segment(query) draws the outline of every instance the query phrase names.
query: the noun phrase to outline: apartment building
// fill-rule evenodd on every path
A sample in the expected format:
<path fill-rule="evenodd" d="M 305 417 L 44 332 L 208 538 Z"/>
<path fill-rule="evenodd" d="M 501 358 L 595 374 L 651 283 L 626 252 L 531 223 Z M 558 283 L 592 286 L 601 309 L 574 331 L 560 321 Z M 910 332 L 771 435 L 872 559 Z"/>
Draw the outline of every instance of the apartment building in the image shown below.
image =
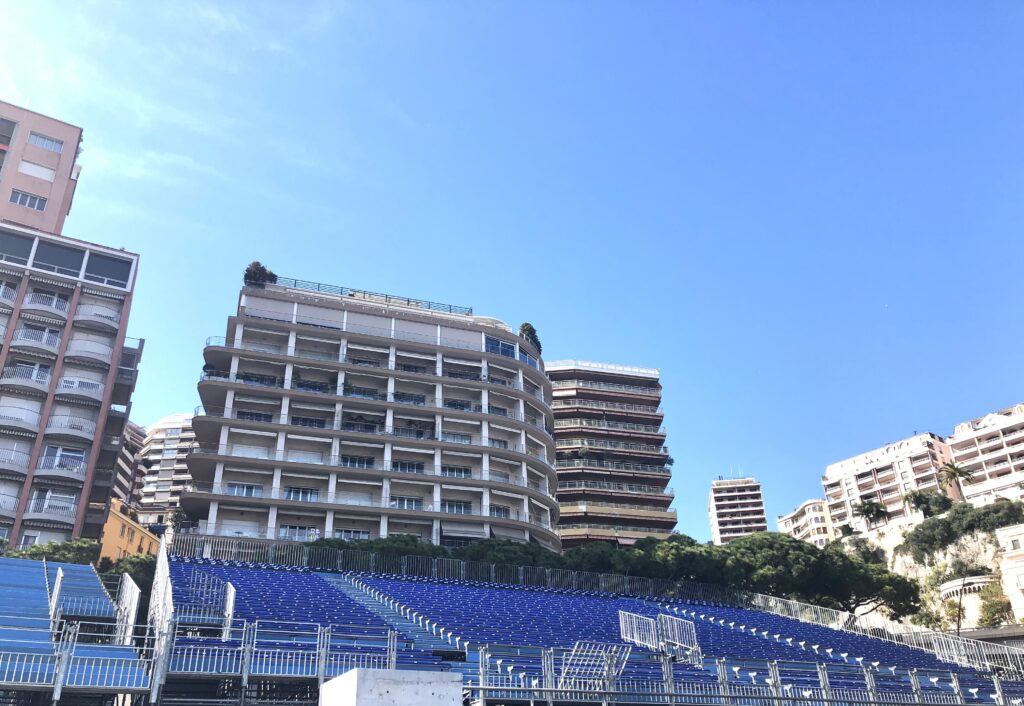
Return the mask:
<path fill-rule="evenodd" d="M 143 343 L 125 338 L 138 257 L 120 250 L 10 225 L 0 225 L 0 355 L 4 359 L 0 371 L 0 539 L 23 546 L 81 536 L 97 537 L 105 518 L 105 509 L 115 481 L 115 463 L 121 447 Z"/>
<path fill-rule="evenodd" d="M 451 547 L 486 538 L 532 541 L 557 551 L 554 455 L 550 386 L 536 348 L 497 319 L 476 315 L 468 308 L 274 277 L 271 282 L 243 287 L 236 313 L 228 318 L 226 335 L 208 339 L 199 391 L 203 407 L 192 420 L 197 445 L 186 461 L 193 483 L 181 496 L 181 506 L 196 523 L 186 530 L 214 535 L 304 541 L 325 537 L 356 541 L 402 534 Z"/>
<path fill-rule="evenodd" d="M 792 512 L 777 518 L 777 528 L 779 532 L 810 543 L 822 548 L 835 539 L 836 535 L 825 499 L 812 499 L 804 502 Z"/>
<path fill-rule="evenodd" d="M 1024 481 L 1024 404 L 1018 404 L 956 425 L 953 435 L 947 439 L 954 463 L 975 475 L 971 480 L 964 480 L 961 484 L 964 499 L 976 505 L 988 504 L 998 498 L 1017 500 L 1024 498 L 1024 490 L 1021 486 Z"/>
<path fill-rule="evenodd" d="M 125 425 L 122 444 L 115 463 L 114 482 L 112 492 L 113 496 L 121 501 L 127 506 L 133 508 L 137 506 L 139 502 L 143 479 L 143 471 L 139 456 L 145 437 L 145 429 L 129 419 Z"/>
<path fill-rule="evenodd" d="M 191 412 L 166 416 L 147 428 L 140 452 L 141 465 L 143 469 L 143 478 L 139 504 L 139 518 L 144 525 L 169 523 L 180 505 L 180 495 L 191 483 L 187 462 L 187 457 L 195 442 Z"/>
<path fill-rule="evenodd" d="M 760 482 L 753 478 L 725 479 L 720 477 L 712 482 L 708 508 L 713 544 L 721 545 L 750 534 L 767 531 L 767 522 Z"/>
<path fill-rule="evenodd" d="M 161 540 L 141 523 L 137 515 L 137 511 L 116 498 L 110 501 L 110 506 L 100 539 L 100 559 L 108 559 L 115 562 L 127 556 L 142 554 L 156 555 Z"/>
<path fill-rule="evenodd" d="M 862 532 L 876 529 L 879 524 L 901 524 L 922 519 L 922 515 L 907 506 L 903 498 L 907 493 L 916 490 L 943 492 L 956 496 L 955 489 L 942 490 L 939 485 L 939 469 L 952 458 L 949 445 L 940 437 L 928 431 L 827 466 L 822 481 L 831 522 L 837 532 L 845 525 Z M 884 507 L 888 516 L 883 520 L 873 521 L 857 516 L 853 509 L 867 500 L 876 501 Z"/>
<path fill-rule="evenodd" d="M 546 367 L 552 386 L 558 484 L 557 493 L 561 517 L 558 528 L 563 547 L 568 548 L 596 540 L 628 546 L 645 537 L 664 538 L 670 535 L 677 522 L 676 511 L 669 506 L 674 498 L 667 486 L 671 477 L 671 461 L 662 424 L 660 372 L 656 369 L 576 360 L 549 362 Z"/>
<path fill-rule="evenodd" d="M 60 234 L 71 206 L 79 175 L 79 167 L 76 162 L 82 137 L 82 129 L 58 120 L 0 101 L 0 222 L 12 224 L 52 234 Z"/>

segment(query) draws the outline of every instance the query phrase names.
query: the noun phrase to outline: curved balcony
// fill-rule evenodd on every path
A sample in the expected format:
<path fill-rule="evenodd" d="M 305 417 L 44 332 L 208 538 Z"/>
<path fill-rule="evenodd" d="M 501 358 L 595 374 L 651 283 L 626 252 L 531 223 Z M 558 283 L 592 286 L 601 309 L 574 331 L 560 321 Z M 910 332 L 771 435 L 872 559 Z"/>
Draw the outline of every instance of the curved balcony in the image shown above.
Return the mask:
<path fill-rule="evenodd" d="M 121 313 L 118 309 L 94 304 L 81 304 L 75 309 L 73 321 L 77 324 L 88 324 L 109 331 L 116 331 L 119 326 L 121 318 Z"/>
<path fill-rule="evenodd" d="M 96 422 L 86 418 L 68 415 L 50 416 L 45 431 L 48 436 L 54 436 L 91 441 L 96 435 Z"/>
<path fill-rule="evenodd" d="M 85 476 L 87 465 L 84 460 L 51 456 L 44 456 L 38 461 L 35 473 L 36 477 L 62 478 L 82 482 Z"/>
<path fill-rule="evenodd" d="M 0 517 L 14 518 L 17 513 L 19 498 L 15 496 L 3 494 L 4 495 L 0 495 Z"/>
<path fill-rule="evenodd" d="M 95 341 L 79 339 L 72 339 L 68 344 L 65 355 L 69 359 L 73 358 L 103 365 L 109 365 L 113 355 L 113 348 L 106 344 Z"/>
<path fill-rule="evenodd" d="M 956 578 L 945 582 L 938 587 L 940 595 L 943 600 L 957 599 L 961 594 L 966 595 L 980 592 L 985 586 L 999 581 L 999 576 L 994 574 L 986 574 L 982 575 Z"/>
<path fill-rule="evenodd" d="M 0 473 L 12 473 L 20 475 L 26 475 L 29 466 L 30 454 L 19 450 L 4 448 L 0 448 Z"/>
<path fill-rule="evenodd" d="M 48 332 L 25 328 L 20 328 L 15 330 L 11 342 L 11 346 L 43 353 L 51 355 L 56 355 L 59 349 L 61 340 L 60 335 Z"/>
<path fill-rule="evenodd" d="M 101 401 L 103 397 L 104 387 L 104 383 L 84 378 L 72 376 L 64 376 L 59 379 L 55 390 L 55 394 L 84 399 L 92 401 Z"/>
<path fill-rule="evenodd" d="M 0 373 L 0 385 L 39 392 L 47 392 L 52 377 L 50 371 L 7 366 Z"/>
<path fill-rule="evenodd" d="M 77 509 L 76 505 L 63 502 L 44 499 L 35 499 L 28 506 L 23 519 L 27 522 L 31 521 L 55 523 L 73 525 Z"/>
<path fill-rule="evenodd" d="M 0 407 L 0 428 L 32 432 L 38 431 L 40 420 L 40 413 L 34 409 L 5 405 Z"/>
<path fill-rule="evenodd" d="M 30 292 L 25 298 L 22 304 L 22 311 L 39 313 L 52 316 L 66 320 L 69 307 L 69 300 L 49 293 Z"/>

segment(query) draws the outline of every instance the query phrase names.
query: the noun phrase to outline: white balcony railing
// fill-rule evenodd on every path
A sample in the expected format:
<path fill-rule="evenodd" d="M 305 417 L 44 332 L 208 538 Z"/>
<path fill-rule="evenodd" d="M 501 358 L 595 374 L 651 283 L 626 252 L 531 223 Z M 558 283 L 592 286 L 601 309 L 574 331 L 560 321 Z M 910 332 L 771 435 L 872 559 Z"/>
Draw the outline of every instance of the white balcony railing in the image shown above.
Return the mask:
<path fill-rule="evenodd" d="M 19 328 L 14 333 L 12 339 L 12 343 L 28 343 L 39 344 L 49 348 L 57 348 L 60 344 L 60 335 L 50 332 L 24 328 Z"/>
<path fill-rule="evenodd" d="M 0 374 L 0 381 L 18 381 L 28 383 L 38 387 L 44 388 L 49 385 L 51 375 L 50 371 L 37 369 L 9 366 L 4 368 Z"/>
<path fill-rule="evenodd" d="M 112 346 L 96 341 L 76 339 L 72 339 L 68 344 L 67 355 L 72 356 L 83 356 L 93 358 L 98 358 L 108 362 L 112 358 L 113 352 Z"/>

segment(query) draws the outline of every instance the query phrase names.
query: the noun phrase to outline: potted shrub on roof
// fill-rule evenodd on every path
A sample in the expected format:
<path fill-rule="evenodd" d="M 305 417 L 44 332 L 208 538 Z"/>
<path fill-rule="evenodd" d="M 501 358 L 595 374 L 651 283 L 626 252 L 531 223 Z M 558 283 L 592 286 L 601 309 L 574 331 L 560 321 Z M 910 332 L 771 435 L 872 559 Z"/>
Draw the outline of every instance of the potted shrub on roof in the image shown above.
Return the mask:
<path fill-rule="evenodd" d="M 535 328 L 530 322 L 525 322 L 521 324 L 519 331 L 519 335 L 524 338 L 536 347 L 538 354 L 542 354 L 542 346 L 539 337 Z"/>
<path fill-rule="evenodd" d="M 273 284 L 277 282 L 277 275 L 258 261 L 253 261 L 246 268 L 244 274 L 244 284 L 251 286 L 261 287 L 268 283 Z"/>

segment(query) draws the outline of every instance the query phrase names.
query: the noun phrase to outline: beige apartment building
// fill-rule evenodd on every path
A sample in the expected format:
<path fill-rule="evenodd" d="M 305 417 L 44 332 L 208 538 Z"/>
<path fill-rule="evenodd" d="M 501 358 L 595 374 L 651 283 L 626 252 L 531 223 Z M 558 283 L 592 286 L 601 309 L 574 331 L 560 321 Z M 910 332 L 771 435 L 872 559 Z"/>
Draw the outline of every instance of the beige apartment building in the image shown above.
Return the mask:
<path fill-rule="evenodd" d="M 0 101 L 0 221 L 48 233 L 59 234 L 70 210 L 79 175 L 79 167 L 76 162 L 83 131 L 77 127 L 4 102 Z"/>
<path fill-rule="evenodd" d="M 810 543 L 822 548 L 835 539 L 836 535 L 826 501 L 822 499 L 812 499 L 804 502 L 792 512 L 777 518 L 777 528 L 779 532 Z"/>
<path fill-rule="evenodd" d="M 404 535 L 451 547 L 487 538 L 533 541 L 557 551 L 554 451 L 551 387 L 536 348 L 497 319 L 474 315 L 471 309 L 276 277 L 272 283 L 245 285 L 224 336 L 211 338 L 204 351 L 205 366 L 198 390 L 204 407 L 191 420 L 197 443 L 187 462 L 193 485 L 181 495 L 181 506 L 196 523 L 186 531 L 234 537 L 304 541 L 325 537 L 355 540 Z"/>
<path fill-rule="evenodd" d="M 947 439 L 955 464 L 975 474 L 972 479 L 961 483 L 964 499 L 976 505 L 988 504 L 998 498 L 1017 500 L 1024 498 L 1024 490 L 1021 486 L 1024 481 L 1024 404 L 1019 404 L 955 425 L 954 434 Z"/>
<path fill-rule="evenodd" d="M 726 544 L 734 540 L 754 533 L 767 531 L 767 521 L 764 506 L 761 484 L 755 478 L 724 479 L 720 477 L 712 482 L 708 507 L 713 543 L 717 545 Z"/>
<path fill-rule="evenodd" d="M 169 523 L 180 505 L 180 494 L 192 483 L 188 469 L 187 458 L 195 442 L 191 413 L 167 415 L 148 427 L 140 451 L 140 461 L 144 472 L 139 503 L 139 518 L 144 525 Z"/>
<path fill-rule="evenodd" d="M 626 545 L 647 537 L 666 538 L 673 530 L 677 521 L 676 511 L 669 506 L 674 498 L 667 486 L 671 477 L 671 461 L 662 424 L 660 372 L 656 369 L 574 360 L 550 362 L 546 367 L 553 389 L 554 432 L 557 452 L 558 497 L 561 517 L 558 528 L 563 547 L 568 548 L 592 541 L 603 541 Z"/>
<path fill-rule="evenodd" d="M 120 500 L 128 509 L 137 507 L 141 492 L 143 477 L 139 454 L 145 438 L 145 429 L 129 419 L 125 425 L 122 444 L 115 463 L 114 485 L 112 491 L 113 497 Z"/>
<path fill-rule="evenodd" d="M 952 458 L 949 447 L 940 436 L 927 432 L 882 447 L 827 466 L 822 481 L 831 522 L 838 533 L 845 524 L 854 530 L 865 532 L 878 529 L 878 525 L 899 525 L 920 520 L 923 516 L 906 505 L 903 498 L 909 492 L 916 490 L 943 492 L 939 485 L 939 469 Z M 856 515 L 854 508 L 866 500 L 877 501 L 885 508 L 888 518 L 880 522 L 870 522 Z M 945 491 L 955 496 L 955 488 Z"/>

